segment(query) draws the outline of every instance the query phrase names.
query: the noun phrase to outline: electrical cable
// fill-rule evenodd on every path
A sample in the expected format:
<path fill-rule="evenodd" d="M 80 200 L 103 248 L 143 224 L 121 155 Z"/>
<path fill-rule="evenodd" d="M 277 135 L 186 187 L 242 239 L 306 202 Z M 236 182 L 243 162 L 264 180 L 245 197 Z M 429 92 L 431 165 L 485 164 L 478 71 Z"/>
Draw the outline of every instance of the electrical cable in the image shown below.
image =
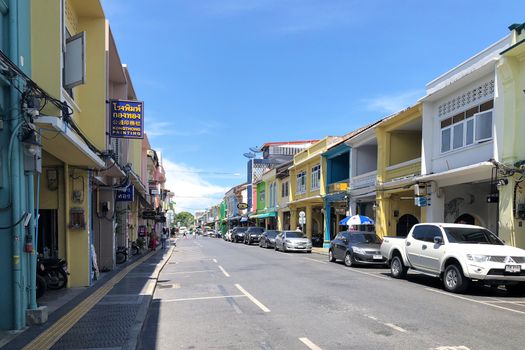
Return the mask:
<path fill-rule="evenodd" d="M 25 219 L 28 214 L 27 212 L 22 215 L 22 216 L 17 222 L 9 226 L 7 226 L 1 227 L 0 225 L 0 230 L 3 230 L 10 229 L 17 226 L 18 225 Z"/>

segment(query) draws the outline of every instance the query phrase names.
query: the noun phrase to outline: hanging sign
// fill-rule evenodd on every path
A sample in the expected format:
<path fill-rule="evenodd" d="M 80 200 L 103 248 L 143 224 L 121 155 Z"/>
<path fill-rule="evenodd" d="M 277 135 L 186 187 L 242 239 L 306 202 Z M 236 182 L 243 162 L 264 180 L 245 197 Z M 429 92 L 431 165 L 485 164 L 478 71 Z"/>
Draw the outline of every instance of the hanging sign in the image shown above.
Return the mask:
<path fill-rule="evenodd" d="M 134 189 L 133 185 L 129 185 L 126 189 L 121 191 L 117 191 L 116 196 L 116 201 L 119 202 L 132 202 L 134 199 Z"/>
<path fill-rule="evenodd" d="M 110 102 L 110 123 L 111 121 L 110 130 L 110 136 L 116 138 L 144 139 L 144 124 L 143 101 L 112 100 Z"/>

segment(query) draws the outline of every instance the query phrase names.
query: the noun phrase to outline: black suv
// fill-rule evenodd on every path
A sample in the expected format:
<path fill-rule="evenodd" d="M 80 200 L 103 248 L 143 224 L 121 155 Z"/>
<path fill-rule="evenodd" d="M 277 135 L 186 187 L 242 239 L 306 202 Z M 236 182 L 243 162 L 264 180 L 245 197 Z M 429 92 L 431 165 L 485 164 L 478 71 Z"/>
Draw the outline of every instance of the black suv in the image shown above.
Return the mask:
<path fill-rule="evenodd" d="M 253 243 L 258 243 L 260 239 L 260 237 L 264 231 L 264 228 L 260 227 L 249 227 L 244 236 L 244 243 L 250 245 Z"/>
<path fill-rule="evenodd" d="M 240 242 L 244 241 L 244 235 L 248 228 L 246 227 L 237 227 L 233 229 L 231 237 L 231 241 L 234 243 Z"/>

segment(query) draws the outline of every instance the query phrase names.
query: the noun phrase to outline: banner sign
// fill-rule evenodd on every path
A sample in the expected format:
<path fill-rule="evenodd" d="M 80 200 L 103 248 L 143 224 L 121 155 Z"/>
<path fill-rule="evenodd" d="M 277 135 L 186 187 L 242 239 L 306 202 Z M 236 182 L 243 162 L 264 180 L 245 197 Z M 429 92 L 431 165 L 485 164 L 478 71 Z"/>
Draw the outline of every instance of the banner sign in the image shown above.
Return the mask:
<path fill-rule="evenodd" d="M 119 202 L 132 202 L 134 199 L 134 189 L 133 185 L 129 185 L 125 190 L 121 191 L 117 191 L 116 196 L 116 201 Z"/>
<path fill-rule="evenodd" d="M 110 136 L 116 138 L 144 139 L 144 124 L 143 101 L 112 100 L 110 102 L 110 113 L 111 117 Z"/>
<path fill-rule="evenodd" d="M 147 227 L 144 225 L 140 225 L 138 228 L 138 236 L 141 237 L 145 237 L 147 234 Z"/>

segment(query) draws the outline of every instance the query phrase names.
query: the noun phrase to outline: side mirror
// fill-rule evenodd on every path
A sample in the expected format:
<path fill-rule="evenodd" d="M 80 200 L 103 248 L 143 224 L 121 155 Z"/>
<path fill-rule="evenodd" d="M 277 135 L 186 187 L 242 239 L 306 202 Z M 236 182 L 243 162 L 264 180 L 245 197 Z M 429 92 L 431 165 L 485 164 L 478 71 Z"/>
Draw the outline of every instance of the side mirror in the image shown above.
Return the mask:
<path fill-rule="evenodd" d="M 434 239 L 434 243 L 437 244 L 442 245 L 443 243 L 443 238 L 439 236 L 435 236 Z"/>

